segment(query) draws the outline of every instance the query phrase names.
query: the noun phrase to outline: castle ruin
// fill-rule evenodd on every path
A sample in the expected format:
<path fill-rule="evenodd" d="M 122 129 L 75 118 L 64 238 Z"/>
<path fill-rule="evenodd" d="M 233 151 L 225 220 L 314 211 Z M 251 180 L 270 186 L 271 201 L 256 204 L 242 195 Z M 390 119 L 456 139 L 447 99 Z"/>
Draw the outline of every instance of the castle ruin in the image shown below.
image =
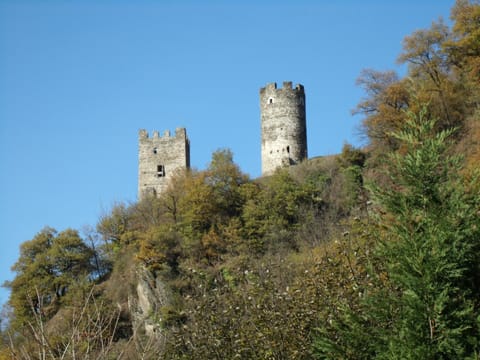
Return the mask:
<path fill-rule="evenodd" d="M 176 172 L 190 167 L 190 143 L 185 128 L 177 128 L 174 136 L 171 136 L 170 131 L 165 131 L 164 135 L 160 136 L 158 131 L 154 131 L 151 138 L 147 131 L 143 129 L 139 131 L 139 157 L 138 180 L 138 198 L 141 199 L 149 195 L 157 195 L 166 190 L 171 179 Z"/>
<path fill-rule="evenodd" d="M 304 85 L 297 84 L 294 89 L 291 82 L 284 82 L 282 88 L 277 88 L 277 83 L 270 83 L 260 90 L 261 134 L 262 177 L 270 175 L 278 168 L 294 165 L 299 163 L 307 158 L 307 145 L 305 99 Z M 162 137 L 155 130 L 152 137 L 143 129 L 139 131 L 138 198 L 141 199 L 149 195 L 157 195 L 166 190 L 170 181 L 175 173 L 190 168 L 190 144 L 185 128 L 177 128 L 173 137 L 168 130 Z"/>
<path fill-rule="evenodd" d="M 305 96 L 304 87 L 298 84 L 292 89 L 292 82 L 283 82 L 283 88 L 277 88 L 277 83 L 270 83 L 260 90 L 261 128 L 261 146 L 262 168 L 262 176 L 270 175 L 278 168 L 297 164 L 307 158 L 306 112 L 305 111 Z"/>

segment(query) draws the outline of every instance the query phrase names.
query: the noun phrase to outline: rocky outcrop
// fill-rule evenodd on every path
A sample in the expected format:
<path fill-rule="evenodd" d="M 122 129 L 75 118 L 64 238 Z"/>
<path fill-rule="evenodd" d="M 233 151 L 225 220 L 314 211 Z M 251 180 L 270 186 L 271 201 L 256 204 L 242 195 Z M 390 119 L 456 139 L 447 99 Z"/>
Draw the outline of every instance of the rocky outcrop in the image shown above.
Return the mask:
<path fill-rule="evenodd" d="M 135 333 L 140 334 L 144 333 L 149 340 L 159 345 L 165 343 L 165 336 L 160 325 L 161 319 L 159 314 L 161 307 L 168 304 L 168 300 L 166 290 L 164 285 L 159 278 L 155 278 L 145 267 L 141 266 L 136 268 L 136 275 L 137 283 L 134 293 L 130 294 L 128 298 L 128 305 L 131 316 L 132 323 Z"/>

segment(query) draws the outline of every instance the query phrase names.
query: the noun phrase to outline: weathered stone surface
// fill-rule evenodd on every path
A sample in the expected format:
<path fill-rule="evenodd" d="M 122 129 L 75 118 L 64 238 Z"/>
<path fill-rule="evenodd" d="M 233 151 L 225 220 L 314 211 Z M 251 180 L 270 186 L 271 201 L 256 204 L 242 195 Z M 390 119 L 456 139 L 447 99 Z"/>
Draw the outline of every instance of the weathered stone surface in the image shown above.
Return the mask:
<path fill-rule="evenodd" d="M 180 170 L 186 169 L 190 167 L 190 145 L 185 128 L 177 128 L 175 132 L 175 136 L 171 136 L 169 131 L 166 131 L 164 135 L 160 136 L 158 131 L 154 131 L 152 137 L 149 137 L 148 132 L 143 129 L 139 131 L 139 151 L 138 196 L 139 199 L 149 194 L 158 195 L 167 188 L 170 181 L 174 174 Z"/>
<path fill-rule="evenodd" d="M 277 88 L 277 83 L 270 83 L 260 90 L 261 126 L 261 142 L 262 176 L 270 175 L 278 168 L 297 164 L 307 158 L 307 142 L 305 94 L 303 85 L 297 84 L 293 89 L 292 82 L 283 82 L 283 88 Z M 166 190 L 172 178 L 178 171 L 188 169 L 190 165 L 190 144 L 185 128 L 177 128 L 173 137 L 167 130 L 162 137 L 155 130 L 151 138 L 146 130 L 139 130 L 139 151 L 138 198 L 142 199 L 146 195 L 157 195 Z"/>
<path fill-rule="evenodd" d="M 158 344 L 162 344 L 165 340 L 165 335 L 162 330 L 160 324 L 159 311 L 161 307 L 168 304 L 168 297 L 163 283 L 158 278 L 154 278 L 152 274 L 146 268 L 139 266 L 136 270 L 136 276 L 137 284 L 135 293 L 129 293 L 128 306 L 132 319 L 132 325 L 136 332 L 143 329 L 144 333 Z"/>
<path fill-rule="evenodd" d="M 305 111 L 305 96 L 304 87 L 299 84 L 292 88 L 292 82 L 283 82 L 283 88 L 277 88 L 277 83 L 271 83 L 260 89 L 261 128 L 262 140 L 261 146 L 262 166 L 262 175 L 268 175 L 272 173 L 279 167 L 283 167 L 296 164 L 307 158 L 306 112 Z"/>

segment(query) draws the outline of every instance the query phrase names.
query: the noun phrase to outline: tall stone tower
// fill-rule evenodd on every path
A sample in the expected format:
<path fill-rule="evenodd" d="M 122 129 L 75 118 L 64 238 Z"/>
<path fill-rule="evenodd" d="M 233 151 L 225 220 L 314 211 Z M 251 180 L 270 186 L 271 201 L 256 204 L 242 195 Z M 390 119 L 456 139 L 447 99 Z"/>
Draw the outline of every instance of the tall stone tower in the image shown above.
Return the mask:
<path fill-rule="evenodd" d="M 298 84 L 292 89 L 292 82 L 283 82 L 283 88 L 277 89 L 277 83 L 270 83 L 260 90 L 261 124 L 262 143 L 261 147 L 262 165 L 262 175 L 267 175 L 271 174 L 279 167 L 283 167 L 296 164 L 307 158 L 307 140 L 306 127 L 305 94 L 303 85 Z"/>
<path fill-rule="evenodd" d="M 177 128 L 173 137 L 170 135 L 170 131 L 165 131 L 164 136 L 159 136 L 159 131 L 154 131 L 151 138 L 146 130 L 139 130 L 139 161 L 138 184 L 138 198 L 141 199 L 147 195 L 157 195 L 166 189 L 171 179 L 176 172 L 181 169 L 188 169 L 190 166 L 190 145 L 185 128 Z"/>

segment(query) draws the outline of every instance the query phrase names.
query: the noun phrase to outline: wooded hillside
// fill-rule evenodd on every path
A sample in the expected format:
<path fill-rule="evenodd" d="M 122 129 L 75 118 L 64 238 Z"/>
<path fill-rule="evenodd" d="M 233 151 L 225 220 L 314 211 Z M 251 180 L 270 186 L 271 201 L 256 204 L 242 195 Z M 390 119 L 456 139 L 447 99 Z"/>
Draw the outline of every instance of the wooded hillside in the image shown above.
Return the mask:
<path fill-rule="evenodd" d="M 235 163 L 230 149 L 214 151 L 208 169 L 178 173 L 166 193 L 131 204 L 117 203 L 99 219 L 95 229 L 57 231 L 47 227 L 21 246 L 20 257 L 13 267 L 16 277 L 6 284 L 12 295 L 2 314 L 0 359 L 451 359 L 480 359 L 480 56 L 480 2 L 473 0 L 458 0 L 452 10 L 452 27 L 439 21 L 406 37 L 398 61 L 409 65 L 405 78 L 392 71 L 363 70 L 357 82 L 366 92 L 354 112 L 363 116 L 362 128 L 369 144 L 360 150 L 346 143 L 338 156 L 316 158 L 261 179 L 250 179 Z"/>

